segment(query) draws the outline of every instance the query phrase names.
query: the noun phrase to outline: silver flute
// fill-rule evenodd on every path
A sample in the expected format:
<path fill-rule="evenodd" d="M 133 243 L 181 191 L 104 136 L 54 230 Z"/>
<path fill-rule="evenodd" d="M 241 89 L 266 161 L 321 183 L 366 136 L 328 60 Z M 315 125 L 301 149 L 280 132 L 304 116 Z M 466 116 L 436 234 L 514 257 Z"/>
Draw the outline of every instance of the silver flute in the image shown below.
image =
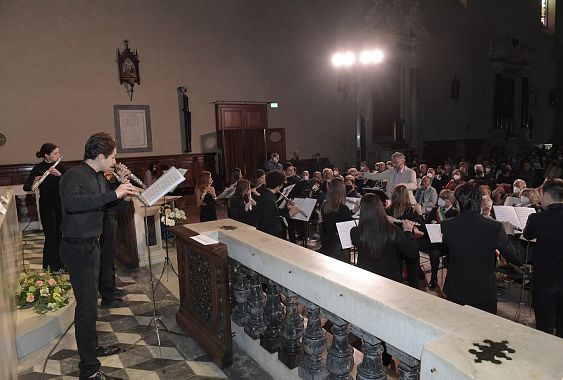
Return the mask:
<path fill-rule="evenodd" d="M 107 170 L 116 178 L 118 182 L 122 184 L 125 183 L 124 179 L 121 178 L 115 171 L 110 168 L 110 169 Z M 142 193 L 141 193 L 137 195 L 137 199 L 146 206 L 150 206 L 148 204 L 142 195 Z M 145 189 L 147 187 L 143 185 Z"/>
<path fill-rule="evenodd" d="M 31 188 L 32 191 L 34 191 L 38 189 L 38 188 L 41 184 L 47 177 L 50 173 L 50 171 L 49 170 L 56 167 L 62 159 L 63 158 L 62 156 L 47 170 L 46 170 L 40 178 L 34 182 Z"/>
<path fill-rule="evenodd" d="M 140 186 L 144 189 L 148 188 L 147 187 L 140 178 L 139 178 L 129 171 L 129 173 L 125 175 L 125 178 L 127 178 L 131 180 L 133 182 Z M 119 164 L 116 164 L 116 168 L 124 170 L 128 169 L 127 168 L 127 167 L 121 163 L 117 163 Z"/>

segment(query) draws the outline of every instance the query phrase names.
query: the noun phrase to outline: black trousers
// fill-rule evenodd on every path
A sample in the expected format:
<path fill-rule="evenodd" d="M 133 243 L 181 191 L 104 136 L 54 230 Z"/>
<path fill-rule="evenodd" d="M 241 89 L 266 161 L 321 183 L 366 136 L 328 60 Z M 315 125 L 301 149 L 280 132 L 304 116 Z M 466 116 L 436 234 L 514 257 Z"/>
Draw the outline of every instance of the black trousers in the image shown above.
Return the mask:
<path fill-rule="evenodd" d="M 448 253 L 441 244 L 432 244 L 429 252 L 429 256 L 431 267 L 431 281 L 433 280 L 437 281 L 438 278 L 437 275 L 439 268 L 440 261 L 440 257 L 444 256 Z"/>
<path fill-rule="evenodd" d="M 50 268 L 53 271 L 58 271 L 63 267 L 59 251 L 62 233 L 60 229 L 62 218 L 62 213 L 60 204 L 54 204 L 46 201 L 44 202 L 40 202 L 40 217 L 45 237 L 45 241 L 43 251 L 43 259 L 42 264 L 44 269 Z"/>
<path fill-rule="evenodd" d="M 403 265 L 403 261 L 406 267 L 407 271 L 407 281 L 409 286 L 414 288 L 419 289 L 419 283 L 420 261 L 420 256 L 413 258 L 407 257 L 399 254 L 398 256 L 400 263 L 400 269 Z"/>
<path fill-rule="evenodd" d="M 563 277 L 554 275 L 541 275 L 534 273 L 532 280 L 532 297 L 534 305 L 534 309 L 537 329 L 546 333 L 555 335 L 563 338 Z"/>
<path fill-rule="evenodd" d="M 103 232 L 100 240 L 101 254 L 100 261 L 99 290 L 103 303 L 107 303 L 113 301 L 115 298 L 114 292 L 115 288 L 115 259 L 117 243 L 117 222 L 115 213 L 111 212 L 105 212 L 104 217 Z"/>
<path fill-rule="evenodd" d="M 80 370 L 80 379 L 85 379 L 96 373 L 101 364 L 96 355 L 97 335 L 96 335 L 97 301 L 98 282 L 100 270 L 100 247 L 99 240 L 74 244 L 66 243 L 63 239 L 60 251 L 63 262 L 70 275 L 70 279 L 76 301 L 75 318 L 74 317 L 76 339 L 80 360 L 79 366 Z"/>

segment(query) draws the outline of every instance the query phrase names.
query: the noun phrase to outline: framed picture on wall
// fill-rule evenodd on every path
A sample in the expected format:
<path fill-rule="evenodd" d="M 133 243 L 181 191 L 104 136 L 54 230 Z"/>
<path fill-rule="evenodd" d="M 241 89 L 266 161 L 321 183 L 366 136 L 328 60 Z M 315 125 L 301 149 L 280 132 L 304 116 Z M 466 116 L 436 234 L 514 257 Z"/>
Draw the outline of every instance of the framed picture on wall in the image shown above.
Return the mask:
<path fill-rule="evenodd" d="M 116 142 L 116 148 L 118 153 L 153 152 L 152 143 L 151 123 L 150 114 L 150 107 L 147 105 L 113 105 L 114 115 L 115 130 Z"/>

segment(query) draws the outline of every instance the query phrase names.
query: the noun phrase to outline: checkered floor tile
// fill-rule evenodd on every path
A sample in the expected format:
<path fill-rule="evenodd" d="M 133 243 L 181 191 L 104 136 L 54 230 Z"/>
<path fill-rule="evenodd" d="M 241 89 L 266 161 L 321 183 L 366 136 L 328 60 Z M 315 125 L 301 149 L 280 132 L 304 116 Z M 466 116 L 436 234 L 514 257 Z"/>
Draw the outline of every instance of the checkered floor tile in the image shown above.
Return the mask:
<path fill-rule="evenodd" d="M 147 327 L 152 321 L 153 312 L 150 287 L 149 272 L 143 267 L 133 272 L 118 268 L 116 283 L 127 292 L 125 298 L 129 303 L 127 307 L 111 309 L 98 309 L 97 331 L 99 343 L 106 346 L 117 345 L 123 348 L 124 352 L 112 356 L 101 358 L 102 370 L 108 374 L 125 379 L 140 379 L 144 380 L 159 379 L 188 379 L 192 380 L 215 379 L 241 379 L 268 380 L 269 376 L 256 363 L 239 351 L 236 355 L 241 358 L 239 368 L 236 363 L 230 368 L 224 371 L 218 368 L 191 337 L 160 331 L 160 346 L 154 329 Z M 43 379 L 78 379 L 79 373 L 78 365 L 79 359 L 74 337 L 74 328 L 67 333 L 70 338 L 64 340 L 67 344 L 58 347 L 48 360 Z M 183 332 L 174 319 L 178 307 L 178 299 L 162 285 L 157 288 L 157 309 L 165 326 L 172 332 Z M 42 233 L 26 233 L 24 237 L 25 260 L 27 268 L 34 269 L 37 264 L 41 269 L 43 240 Z M 43 366 L 42 362 L 18 375 L 20 380 L 29 380 L 40 379 Z"/>

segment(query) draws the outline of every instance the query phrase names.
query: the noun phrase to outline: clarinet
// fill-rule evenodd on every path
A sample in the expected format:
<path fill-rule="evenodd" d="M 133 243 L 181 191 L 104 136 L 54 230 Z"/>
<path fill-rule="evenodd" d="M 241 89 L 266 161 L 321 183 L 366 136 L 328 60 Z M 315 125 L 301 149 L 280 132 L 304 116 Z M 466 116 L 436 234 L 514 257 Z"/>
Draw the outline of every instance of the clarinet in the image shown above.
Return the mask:
<path fill-rule="evenodd" d="M 49 169 L 57 166 L 60 161 L 61 161 L 63 157 L 61 156 L 50 168 L 44 172 L 42 176 L 36 181 L 33 184 L 31 188 L 32 191 L 34 191 L 38 189 L 38 188 L 41 184 L 47 177 L 50 173 Z"/>

